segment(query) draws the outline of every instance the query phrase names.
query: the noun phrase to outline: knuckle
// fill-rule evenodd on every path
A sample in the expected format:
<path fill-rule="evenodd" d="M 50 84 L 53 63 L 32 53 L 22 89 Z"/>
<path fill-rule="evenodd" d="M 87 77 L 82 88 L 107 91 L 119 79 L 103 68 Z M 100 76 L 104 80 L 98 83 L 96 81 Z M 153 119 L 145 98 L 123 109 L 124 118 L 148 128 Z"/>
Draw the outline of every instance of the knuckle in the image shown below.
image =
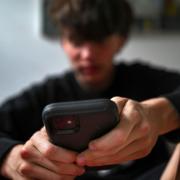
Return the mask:
<path fill-rule="evenodd" d="M 18 168 L 18 172 L 23 175 L 27 175 L 31 173 L 32 173 L 32 168 L 30 164 L 25 162 L 21 164 Z"/>
<path fill-rule="evenodd" d="M 143 115 L 140 108 L 138 103 L 137 102 L 133 100 L 129 100 L 127 103 L 126 107 L 125 108 L 124 112 L 128 118 L 127 118 L 130 123 L 137 124 L 142 121 L 143 121 Z"/>
<path fill-rule="evenodd" d="M 140 128 L 140 130 L 144 135 L 148 135 L 150 131 L 150 129 L 151 129 L 149 124 L 148 123 L 144 123 Z"/>
<path fill-rule="evenodd" d="M 126 106 L 128 106 L 128 108 L 133 109 L 135 107 L 137 103 L 133 100 L 132 99 L 128 99 L 127 104 L 126 102 Z"/>
<path fill-rule="evenodd" d="M 28 159 L 32 157 L 32 147 L 31 140 L 30 140 L 28 141 L 27 141 L 25 145 L 21 148 L 20 153 L 21 158 L 26 159 Z"/>
<path fill-rule="evenodd" d="M 30 154 L 29 150 L 25 147 L 24 146 L 21 150 L 20 154 L 23 159 L 28 159 L 30 155 Z"/>
<path fill-rule="evenodd" d="M 136 111 L 140 113 L 141 109 L 141 107 L 139 103 L 140 102 L 134 101 L 136 100 L 129 99 L 127 103 L 125 104 L 127 104 L 127 108 L 131 110 L 132 111 Z"/>
<path fill-rule="evenodd" d="M 128 98 L 117 96 L 115 96 L 111 98 L 111 100 L 116 102 L 123 101 L 128 101 Z"/>
<path fill-rule="evenodd" d="M 131 109 L 130 111 L 130 108 L 126 114 L 126 119 L 128 123 L 132 125 L 136 125 L 140 123 L 142 120 L 141 114 L 136 110 L 135 109 Z"/>
<path fill-rule="evenodd" d="M 45 146 L 42 153 L 44 156 L 44 157 L 49 158 L 50 158 L 56 154 L 56 147 L 50 144 L 49 144 Z"/>
<path fill-rule="evenodd" d="M 142 117 L 140 113 L 137 109 L 134 109 L 132 112 L 131 117 L 132 115 L 132 119 L 134 123 L 138 123 L 138 122 L 142 121 Z"/>
<path fill-rule="evenodd" d="M 122 110 L 128 100 L 128 98 L 116 96 L 110 99 L 115 102 L 119 110 L 120 112 L 121 110 L 121 108 Z"/>
<path fill-rule="evenodd" d="M 117 102 L 119 101 L 119 97 L 117 96 L 115 96 L 111 98 L 112 101 Z"/>

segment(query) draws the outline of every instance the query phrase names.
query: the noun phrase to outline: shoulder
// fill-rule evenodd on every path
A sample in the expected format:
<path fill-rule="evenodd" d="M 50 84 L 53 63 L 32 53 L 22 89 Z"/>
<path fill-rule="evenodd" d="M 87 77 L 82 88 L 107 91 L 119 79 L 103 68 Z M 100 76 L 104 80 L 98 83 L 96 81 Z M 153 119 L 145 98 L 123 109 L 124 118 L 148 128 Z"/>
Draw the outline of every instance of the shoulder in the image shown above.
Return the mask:
<path fill-rule="evenodd" d="M 39 81 L 34 83 L 29 86 L 34 89 L 35 88 L 46 88 L 51 89 L 51 88 L 67 86 L 69 83 L 74 82 L 74 76 L 72 71 L 68 70 L 61 73 L 53 74 L 48 75 Z"/>
<path fill-rule="evenodd" d="M 120 63 L 117 65 L 117 72 L 118 76 L 123 75 L 130 81 L 130 80 L 135 82 L 138 83 L 149 84 L 159 86 L 160 84 L 164 87 L 168 85 L 166 84 L 169 84 L 169 86 L 176 87 L 180 82 L 180 72 L 176 71 L 178 70 L 170 69 L 166 68 L 168 67 L 164 67 L 157 65 L 151 64 L 146 62 L 138 61 L 134 61 L 130 62 L 126 62 Z"/>
<path fill-rule="evenodd" d="M 164 66 L 162 66 L 155 64 L 150 63 L 146 61 L 139 60 L 125 61 L 127 60 L 122 60 L 120 61 L 116 64 L 118 69 L 121 69 L 125 71 L 133 72 L 142 73 L 144 72 L 148 74 L 148 73 L 152 74 L 150 73 L 164 73 L 162 72 L 169 74 L 178 74 L 180 73 L 176 70 L 168 68 Z"/>
<path fill-rule="evenodd" d="M 69 70 L 67 70 L 61 73 L 54 74 L 48 75 L 45 77 L 44 78 L 41 82 L 47 82 L 45 83 L 50 82 L 54 82 L 65 81 L 69 79 L 73 79 L 74 77 L 73 72 Z"/>
<path fill-rule="evenodd" d="M 118 68 L 134 69 L 155 69 L 158 67 L 156 66 L 141 60 L 133 60 L 129 61 L 123 60 L 119 60 L 116 65 L 117 65 Z"/>
<path fill-rule="evenodd" d="M 33 101 L 44 102 L 52 100 L 54 100 L 58 97 L 65 97 L 65 96 L 69 91 L 71 82 L 75 82 L 72 80 L 74 76 L 72 72 L 70 71 L 65 71 L 65 72 L 57 74 L 48 75 L 42 79 L 37 81 L 35 81 L 32 83 L 11 95 L 1 102 L 1 105 L 7 102 L 9 102 L 12 104 L 15 102 L 24 102 L 27 100 Z"/>

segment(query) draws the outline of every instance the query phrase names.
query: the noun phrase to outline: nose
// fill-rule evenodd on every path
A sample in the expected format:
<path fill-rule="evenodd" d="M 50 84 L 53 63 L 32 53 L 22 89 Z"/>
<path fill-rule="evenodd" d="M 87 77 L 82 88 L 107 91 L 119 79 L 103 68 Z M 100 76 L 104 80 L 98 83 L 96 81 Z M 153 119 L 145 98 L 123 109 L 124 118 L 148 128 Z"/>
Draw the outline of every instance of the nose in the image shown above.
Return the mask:
<path fill-rule="evenodd" d="M 81 58 L 85 60 L 89 60 L 93 59 L 96 55 L 97 54 L 96 51 L 97 51 L 95 47 L 96 46 L 94 46 L 91 44 L 87 44 L 83 45 L 83 47 L 81 49 Z"/>

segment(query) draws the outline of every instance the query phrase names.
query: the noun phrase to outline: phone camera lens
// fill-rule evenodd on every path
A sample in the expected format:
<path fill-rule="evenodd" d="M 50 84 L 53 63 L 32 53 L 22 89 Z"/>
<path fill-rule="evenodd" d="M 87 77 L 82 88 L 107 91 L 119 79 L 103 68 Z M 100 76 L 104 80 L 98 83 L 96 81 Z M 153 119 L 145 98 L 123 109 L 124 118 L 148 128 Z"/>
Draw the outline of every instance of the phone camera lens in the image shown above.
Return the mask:
<path fill-rule="evenodd" d="M 78 127 L 79 127 L 78 119 L 74 116 L 72 115 L 70 116 L 65 116 L 57 117 L 53 119 L 53 124 L 55 128 L 56 129 L 61 131 L 68 130 L 74 130 Z"/>

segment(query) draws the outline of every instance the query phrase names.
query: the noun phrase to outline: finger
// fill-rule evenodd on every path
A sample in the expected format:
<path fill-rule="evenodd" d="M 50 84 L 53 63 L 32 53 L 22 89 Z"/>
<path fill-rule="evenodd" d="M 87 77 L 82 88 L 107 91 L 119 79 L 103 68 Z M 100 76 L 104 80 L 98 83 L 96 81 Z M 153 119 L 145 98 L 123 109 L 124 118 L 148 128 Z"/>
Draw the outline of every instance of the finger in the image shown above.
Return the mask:
<path fill-rule="evenodd" d="M 56 161 L 60 161 L 64 163 L 73 163 L 75 161 L 77 153 L 60 147 L 54 145 L 50 142 L 49 141 L 46 135 L 42 134 L 44 133 L 36 132 L 31 139 L 32 143 L 43 155 L 45 157 L 48 159 Z"/>
<path fill-rule="evenodd" d="M 127 160 L 134 160 L 145 156 L 149 153 L 151 149 L 149 145 L 150 144 L 147 140 L 147 138 L 143 138 L 138 140 L 134 142 L 133 142 L 123 149 L 116 153 L 112 155 L 108 156 L 99 157 L 95 155 L 93 156 L 84 156 L 85 160 L 87 166 L 102 166 L 106 165 L 119 164 L 124 162 Z"/>
<path fill-rule="evenodd" d="M 36 148 L 32 146 L 30 142 L 28 141 L 25 146 L 26 147 L 23 147 L 21 154 L 22 157 L 30 162 L 41 166 L 49 170 L 59 174 L 69 175 L 73 175 L 77 176 L 78 175 L 82 175 L 84 172 L 84 168 L 78 166 L 74 164 L 67 164 L 51 161 L 45 158 Z"/>
<path fill-rule="evenodd" d="M 102 158 L 105 156 L 109 157 L 110 156 L 113 154 L 115 154 L 121 148 L 122 144 L 126 145 L 123 133 L 123 131 L 121 132 L 120 133 L 118 128 L 115 128 L 114 130 L 107 134 L 102 137 L 92 141 L 89 145 L 89 149 L 86 150 L 81 153 L 77 156 L 77 160 L 76 161 L 78 165 L 82 166 L 86 165 L 88 161 L 93 161 L 93 160 L 98 158 Z"/>
<path fill-rule="evenodd" d="M 15 179 L 22 180 L 36 180 L 33 178 L 29 178 L 23 177 L 19 175 L 18 176 L 17 175 Z"/>
<path fill-rule="evenodd" d="M 119 160 L 118 158 L 117 160 L 117 156 L 113 156 L 111 157 L 111 161 L 103 159 L 100 159 L 96 161 L 89 162 L 88 161 L 87 166 L 91 167 L 100 166 L 113 165 L 127 163 L 128 161 L 132 161 L 142 158 L 145 153 L 148 150 L 144 149 L 143 150 L 135 152 L 136 153 L 130 154 L 130 155 L 123 158 Z"/>
<path fill-rule="evenodd" d="M 57 163 L 57 167 L 58 167 L 56 171 L 57 173 L 66 175 L 79 176 L 83 174 L 84 174 L 85 170 L 84 168 L 79 166 L 75 164 L 63 164 Z"/>
<path fill-rule="evenodd" d="M 101 137 L 90 142 L 89 145 L 89 149 L 92 150 L 100 150 L 104 152 L 105 151 L 109 151 L 118 147 L 124 146 L 129 143 L 128 138 L 132 130 L 134 125 L 133 124 L 129 124 L 126 116 L 124 115 L 121 119 L 119 124 L 113 129 L 108 133 Z"/>
<path fill-rule="evenodd" d="M 59 175 L 40 166 L 34 164 L 23 162 L 25 163 L 22 163 L 19 167 L 18 171 L 21 176 L 24 177 L 35 179 L 44 180 L 55 179 L 59 179 L 64 178 L 64 179 L 68 177 L 72 177 L 70 176 Z"/>
<path fill-rule="evenodd" d="M 133 130 L 131 130 L 135 132 L 133 132 L 129 135 L 133 137 L 128 138 L 131 140 L 126 141 L 123 145 L 119 146 L 115 145 L 118 147 L 110 149 L 94 150 L 87 149 L 87 150 L 79 154 L 77 160 L 78 158 L 78 164 L 80 161 L 82 166 L 83 162 L 85 164 L 86 159 L 87 161 L 95 159 L 97 159 L 105 157 L 112 156 L 122 150 L 123 151 L 124 149 L 124 153 L 128 154 L 128 149 L 125 148 L 129 147 L 132 143 L 133 145 L 133 142 L 138 142 L 142 140 L 140 139 L 144 139 L 145 143 L 143 143 L 144 147 L 146 144 L 146 143 L 150 143 L 147 137 L 149 136 L 148 130 L 149 132 L 149 127 L 146 125 L 143 124 L 135 126 Z M 131 148 L 129 151 L 132 152 Z M 123 153 L 120 154 L 123 156 Z"/>
<path fill-rule="evenodd" d="M 142 158 L 148 155 L 149 153 L 149 149 L 145 149 L 147 148 L 139 150 L 138 151 L 133 153 L 128 156 L 124 157 L 125 158 L 121 160 L 121 163 L 124 163 L 128 161 L 135 160 Z"/>
<path fill-rule="evenodd" d="M 135 127 L 142 122 L 143 122 L 143 117 L 140 110 L 138 103 L 134 101 L 130 100 L 128 100 L 125 105 L 121 113 L 120 120 L 119 124 L 114 129 L 104 136 L 100 137 L 100 138 L 95 140 L 90 143 L 89 148 L 92 150 L 103 150 L 105 151 L 116 148 L 118 146 L 122 146 L 122 148 L 127 144 L 128 144 L 133 141 L 133 138 L 136 137 L 132 132 Z M 135 132 L 138 133 L 138 131 Z"/>
<path fill-rule="evenodd" d="M 125 140 L 124 138 L 125 136 L 123 131 L 119 131 L 119 129 L 118 128 L 114 128 L 112 131 L 97 139 L 90 142 L 89 145 L 89 149 L 81 153 L 77 156 L 77 161 L 79 165 L 83 166 L 84 162 L 84 157 L 88 157 L 92 158 L 101 157 L 107 155 L 109 155 L 115 151 L 116 151 L 117 145 L 118 144 L 119 148 L 124 142 L 125 144 Z"/>
<path fill-rule="evenodd" d="M 120 114 L 125 105 L 128 100 L 127 98 L 115 96 L 116 97 L 111 98 L 111 99 L 116 105 L 118 109 L 119 114 Z"/>
<path fill-rule="evenodd" d="M 134 141 L 142 138 L 145 137 L 149 136 L 150 131 L 150 127 L 148 123 L 144 122 L 142 123 L 140 123 L 134 126 L 128 138 L 129 143 L 133 142 Z"/>
<path fill-rule="evenodd" d="M 17 180 L 15 179 L 20 180 L 36 180 L 33 178 L 29 178 L 21 175 L 17 172 L 9 179 Z"/>

